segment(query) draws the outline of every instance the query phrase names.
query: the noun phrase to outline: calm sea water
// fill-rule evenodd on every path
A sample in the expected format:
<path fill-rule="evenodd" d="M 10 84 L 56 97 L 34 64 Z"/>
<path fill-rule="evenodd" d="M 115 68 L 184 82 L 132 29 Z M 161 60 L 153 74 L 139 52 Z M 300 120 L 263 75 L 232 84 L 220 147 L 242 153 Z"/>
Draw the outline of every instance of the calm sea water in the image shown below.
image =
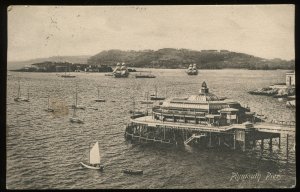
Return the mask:
<path fill-rule="evenodd" d="M 291 121 L 295 121 L 295 111 L 285 107 L 285 103 L 270 97 L 249 95 L 247 91 L 285 81 L 285 71 L 215 70 L 201 70 L 198 76 L 188 76 L 181 70 L 156 69 L 151 71 L 158 77 L 154 79 L 136 79 L 132 76 L 126 79 L 118 79 L 99 73 L 76 73 L 76 78 L 64 79 L 59 77 L 54 73 L 10 73 L 7 80 L 7 189 L 73 189 L 130 188 L 246 188 L 292 187 L 295 183 L 295 156 L 294 151 L 290 152 L 288 162 L 286 158 L 286 141 L 283 135 L 281 149 L 274 145 L 272 153 L 267 149 L 261 153 L 259 145 L 255 150 L 243 152 L 223 151 L 219 149 L 202 149 L 186 147 L 173 147 L 133 145 L 124 141 L 124 133 L 125 125 L 130 122 L 129 111 L 133 109 L 132 98 L 136 100 L 143 100 L 145 91 L 154 92 L 154 85 L 158 86 L 158 95 L 177 96 L 197 94 L 202 82 L 205 81 L 212 92 L 219 96 L 224 96 L 238 101 L 243 105 L 247 105 L 254 111 L 265 114 L 269 121 L 273 119 Z M 69 122 L 72 112 L 53 115 L 44 111 L 47 107 L 48 93 L 51 99 L 67 106 L 73 104 L 76 84 L 78 85 L 78 104 L 98 108 L 98 110 L 78 110 L 77 115 L 85 120 L 84 124 L 73 124 Z M 105 172 L 83 169 L 78 162 L 88 160 L 89 146 L 99 140 L 102 161 L 105 165 Z M 20 79 L 22 95 L 26 97 L 28 87 L 31 101 L 17 103 L 12 99 L 17 95 L 18 79 Z M 233 173 L 244 174 L 261 174 L 261 179 L 231 180 Z M 124 168 L 144 169 L 144 174 L 140 176 L 125 175 L 120 171 Z M 107 100 L 103 103 L 97 103 L 93 101 L 97 96 L 97 86 L 100 86 L 100 96 Z M 281 179 L 265 179 L 269 173 L 279 175 Z M 136 108 L 145 109 L 146 106 L 136 103 Z M 289 143 L 291 149 L 294 144 L 293 137 Z"/>

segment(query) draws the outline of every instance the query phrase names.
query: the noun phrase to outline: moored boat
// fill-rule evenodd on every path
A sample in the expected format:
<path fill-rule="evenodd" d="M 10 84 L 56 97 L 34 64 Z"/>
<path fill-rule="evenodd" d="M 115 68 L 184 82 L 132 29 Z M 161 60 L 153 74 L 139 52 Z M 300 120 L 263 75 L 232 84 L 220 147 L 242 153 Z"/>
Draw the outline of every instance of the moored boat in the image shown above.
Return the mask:
<path fill-rule="evenodd" d="M 126 63 L 122 63 L 122 66 L 120 66 L 120 63 L 117 63 L 117 66 L 112 73 L 115 78 L 125 78 L 129 76 L 129 72 L 125 64 Z"/>
<path fill-rule="evenodd" d="M 69 119 L 71 123 L 75 123 L 82 124 L 84 123 L 83 120 L 82 120 L 75 115 L 72 115 L 74 116 Z M 75 114 L 75 113 L 76 112 L 72 113 Z M 74 108 L 74 110 L 75 110 L 75 109 Z"/>
<path fill-rule="evenodd" d="M 44 110 L 47 112 L 54 112 L 54 109 L 50 107 L 50 98 L 48 94 L 48 104 L 47 109 Z"/>
<path fill-rule="evenodd" d="M 157 92 L 158 94 L 157 87 L 156 85 L 155 88 L 155 93 L 150 95 L 150 100 L 164 100 L 165 98 L 166 97 L 158 96 Z"/>
<path fill-rule="evenodd" d="M 76 76 L 68 74 L 64 74 L 66 75 L 61 75 L 61 77 L 66 78 L 75 78 Z"/>
<path fill-rule="evenodd" d="M 81 124 L 85 122 L 84 121 L 78 117 L 77 117 L 76 113 L 77 109 L 85 109 L 85 107 L 83 106 L 78 106 L 77 103 L 78 98 L 77 100 L 78 95 L 77 90 L 77 84 L 76 86 L 76 90 L 75 99 L 75 103 L 76 104 L 72 105 L 73 111 L 73 116 L 69 119 L 71 123 L 77 123 Z"/>
<path fill-rule="evenodd" d="M 66 70 L 65 69 L 65 74 L 60 76 L 60 77 L 67 78 L 75 78 L 76 76 L 75 75 L 71 75 L 70 72 L 70 67 L 68 67 L 68 73 L 69 71 L 68 75 Z"/>
<path fill-rule="evenodd" d="M 188 75 L 198 75 L 198 70 L 196 64 L 190 64 L 186 72 L 187 72 Z"/>
<path fill-rule="evenodd" d="M 14 101 L 19 102 L 23 101 L 24 102 L 29 102 L 29 89 L 26 90 L 28 91 L 27 98 L 21 96 L 21 93 L 20 80 L 18 80 L 18 90 L 17 97 L 14 98 Z"/>
<path fill-rule="evenodd" d="M 152 74 L 150 73 L 152 72 L 146 73 L 139 72 L 141 73 L 140 74 L 136 74 L 135 77 L 136 78 L 156 78 L 156 76 Z"/>
<path fill-rule="evenodd" d="M 135 107 L 135 98 L 132 98 L 133 102 L 133 108 L 134 109 L 130 110 L 131 115 L 130 118 L 132 118 L 132 119 L 141 117 L 146 116 L 146 113 L 141 111 L 137 111 Z"/>
<path fill-rule="evenodd" d="M 141 102 L 140 100 L 141 104 L 153 104 L 153 101 L 150 101 L 149 98 L 149 92 L 145 92 L 145 97 L 144 95 L 145 100 L 141 100 Z"/>
<path fill-rule="evenodd" d="M 76 85 L 75 99 L 75 103 L 72 105 L 71 106 L 72 109 L 80 109 L 84 110 L 85 108 L 86 107 L 82 105 L 78 105 L 78 86 Z"/>
<path fill-rule="evenodd" d="M 105 99 L 101 99 L 99 96 L 99 92 L 100 92 L 99 88 L 97 88 L 98 94 L 98 98 L 93 101 L 100 102 L 105 102 L 106 100 Z"/>
<path fill-rule="evenodd" d="M 123 169 L 123 173 L 135 175 L 142 175 L 143 174 L 143 170 L 128 169 Z"/>

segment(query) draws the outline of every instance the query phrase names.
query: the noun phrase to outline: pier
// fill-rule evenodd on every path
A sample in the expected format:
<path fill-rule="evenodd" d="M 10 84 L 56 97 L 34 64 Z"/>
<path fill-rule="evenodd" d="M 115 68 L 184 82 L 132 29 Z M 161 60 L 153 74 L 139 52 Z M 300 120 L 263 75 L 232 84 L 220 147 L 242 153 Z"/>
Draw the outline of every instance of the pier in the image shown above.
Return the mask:
<path fill-rule="evenodd" d="M 131 118 L 130 123 L 126 127 L 125 134 L 125 138 L 134 142 L 143 143 L 149 143 L 154 142 L 178 145 L 194 145 L 210 147 L 223 147 L 235 150 L 245 151 L 251 149 L 260 144 L 262 150 L 264 149 L 265 143 L 269 143 L 269 148 L 271 151 L 274 145 L 281 147 L 281 137 L 285 135 L 287 139 L 286 150 L 288 159 L 289 145 L 289 139 L 295 136 L 295 122 L 282 122 L 278 121 L 266 122 L 255 116 L 255 112 L 251 112 L 249 107 L 242 107 L 238 102 L 230 100 L 221 100 L 216 95 L 209 93 L 209 89 L 204 81 L 198 95 L 194 95 L 184 98 L 169 98 L 162 103 L 153 107 L 151 115 L 133 118 Z"/>
<path fill-rule="evenodd" d="M 259 141 L 262 149 L 264 148 L 264 143 L 269 142 L 269 148 L 272 149 L 273 145 L 277 144 L 280 149 L 282 135 L 285 135 L 288 141 L 290 137 L 295 135 L 295 126 L 280 125 L 271 123 L 239 124 L 233 124 L 226 126 L 218 126 L 218 127 L 207 125 L 187 123 L 170 122 L 166 122 L 154 119 L 150 116 L 145 116 L 134 119 L 132 119 L 130 124 L 126 126 L 125 138 L 136 142 L 145 143 L 155 142 L 173 144 L 177 145 L 198 144 L 210 147 L 216 147 L 221 146 L 235 150 L 239 149 L 243 151 L 253 148 Z M 287 153 L 290 149 L 287 143 L 286 148 Z M 276 143 L 272 141 L 276 139 Z"/>

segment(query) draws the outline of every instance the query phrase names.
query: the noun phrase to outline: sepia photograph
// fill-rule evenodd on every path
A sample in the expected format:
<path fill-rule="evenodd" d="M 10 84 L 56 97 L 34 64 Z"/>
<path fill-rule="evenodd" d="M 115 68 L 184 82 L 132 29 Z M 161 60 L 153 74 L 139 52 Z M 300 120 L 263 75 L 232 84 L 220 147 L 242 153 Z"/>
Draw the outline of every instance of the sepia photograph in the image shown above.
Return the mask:
<path fill-rule="evenodd" d="M 106 6 L 36 5 L 11 5 L 7 7 L 7 57 L 6 100 L 6 189 L 12 190 L 69 189 L 228 189 L 296 188 L 296 144 L 295 135 L 296 123 L 295 56 L 295 5 L 290 4 L 246 5 L 130 5 Z"/>

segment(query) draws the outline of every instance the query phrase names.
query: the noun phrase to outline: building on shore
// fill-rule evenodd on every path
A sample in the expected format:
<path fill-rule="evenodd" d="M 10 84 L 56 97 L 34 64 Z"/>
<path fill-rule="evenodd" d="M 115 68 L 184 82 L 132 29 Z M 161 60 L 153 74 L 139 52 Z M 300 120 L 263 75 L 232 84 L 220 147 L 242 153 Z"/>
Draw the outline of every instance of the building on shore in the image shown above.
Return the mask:
<path fill-rule="evenodd" d="M 289 86 L 295 86 L 295 71 L 287 73 L 286 74 L 286 85 Z"/>
<path fill-rule="evenodd" d="M 55 66 L 56 72 L 66 72 L 68 70 L 68 66 Z"/>

